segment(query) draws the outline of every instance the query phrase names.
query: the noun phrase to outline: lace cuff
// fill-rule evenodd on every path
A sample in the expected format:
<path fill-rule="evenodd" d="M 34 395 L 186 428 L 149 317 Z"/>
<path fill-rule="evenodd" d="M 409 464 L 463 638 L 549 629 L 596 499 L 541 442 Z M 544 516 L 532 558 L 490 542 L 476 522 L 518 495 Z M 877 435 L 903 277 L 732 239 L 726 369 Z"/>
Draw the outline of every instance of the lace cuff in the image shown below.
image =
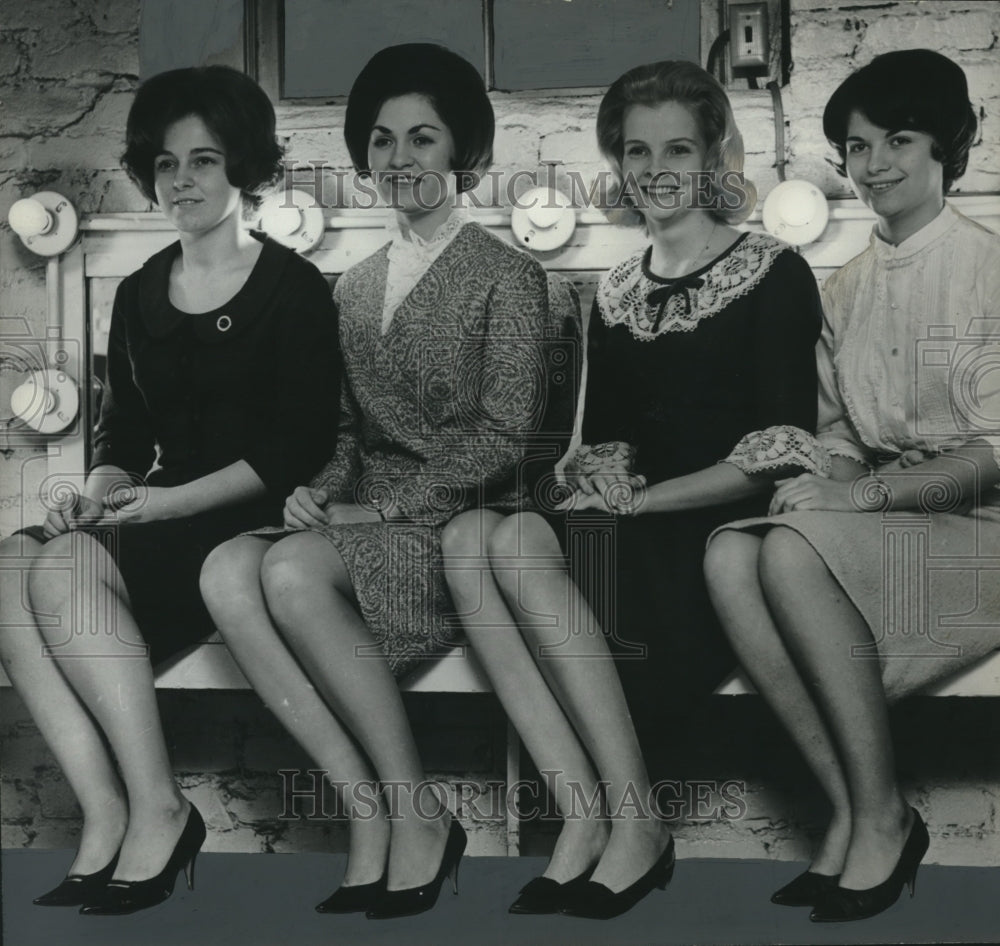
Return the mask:
<path fill-rule="evenodd" d="M 636 451 L 635 447 L 622 441 L 613 441 L 594 445 L 580 445 L 573 458 L 572 466 L 575 471 L 589 475 L 606 472 L 632 472 Z"/>
<path fill-rule="evenodd" d="M 810 473 L 829 478 L 831 470 L 831 461 L 827 450 L 814 436 L 799 428 L 787 424 L 752 432 L 741 439 L 728 457 L 721 461 L 733 464 L 748 475 L 763 475 L 774 479 L 806 473 Z"/>

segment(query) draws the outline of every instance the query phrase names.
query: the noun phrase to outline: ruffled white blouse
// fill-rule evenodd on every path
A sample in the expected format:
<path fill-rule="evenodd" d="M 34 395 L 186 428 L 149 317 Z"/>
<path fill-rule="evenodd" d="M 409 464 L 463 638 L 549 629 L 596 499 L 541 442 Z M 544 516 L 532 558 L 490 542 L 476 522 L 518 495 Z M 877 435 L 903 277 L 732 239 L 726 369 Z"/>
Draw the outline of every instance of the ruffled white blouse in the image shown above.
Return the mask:
<path fill-rule="evenodd" d="M 979 439 L 989 443 L 1000 466 L 1000 237 L 946 204 L 936 218 L 896 247 L 873 234 L 868 248 L 827 279 L 823 289 L 824 327 L 817 349 L 820 390 L 818 436 L 828 451 L 875 466 L 913 448 L 932 454 Z"/>
<path fill-rule="evenodd" d="M 424 239 L 400 222 L 395 215 L 387 227 L 391 240 L 387 253 L 388 267 L 381 326 L 381 332 L 384 336 L 389 328 L 396 310 L 417 284 L 424 274 L 470 219 L 466 210 L 454 209 L 429 239 Z"/>

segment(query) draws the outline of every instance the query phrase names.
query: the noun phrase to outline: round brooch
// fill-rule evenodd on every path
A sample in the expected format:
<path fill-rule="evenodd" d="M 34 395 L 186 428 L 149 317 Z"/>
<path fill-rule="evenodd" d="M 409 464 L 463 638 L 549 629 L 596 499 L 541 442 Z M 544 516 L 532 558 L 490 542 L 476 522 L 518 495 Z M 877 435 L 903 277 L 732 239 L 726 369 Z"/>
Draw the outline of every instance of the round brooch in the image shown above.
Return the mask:
<path fill-rule="evenodd" d="M 229 330 L 232 324 L 232 319 L 227 315 L 222 315 L 217 319 L 216 326 L 220 332 L 225 332 Z"/>

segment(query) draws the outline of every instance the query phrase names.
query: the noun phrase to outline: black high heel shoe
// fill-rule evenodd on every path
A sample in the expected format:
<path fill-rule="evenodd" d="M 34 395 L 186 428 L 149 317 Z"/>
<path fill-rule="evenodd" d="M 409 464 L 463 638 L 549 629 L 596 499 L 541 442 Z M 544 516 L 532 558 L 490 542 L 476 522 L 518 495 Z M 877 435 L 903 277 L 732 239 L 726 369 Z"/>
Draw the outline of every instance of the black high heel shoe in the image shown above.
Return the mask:
<path fill-rule="evenodd" d="M 194 861 L 206 837 L 206 829 L 199 812 L 192 804 L 183 830 L 163 870 L 154 877 L 139 881 L 109 881 L 99 893 L 81 907 L 80 913 L 87 915 L 120 915 L 129 914 L 158 904 L 171 897 L 178 872 L 183 869 L 189 890 L 194 890 Z"/>
<path fill-rule="evenodd" d="M 840 875 L 825 875 L 806 870 L 774 893 L 771 898 L 771 902 L 778 905 L 795 907 L 808 906 L 814 906 L 824 894 L 837 886 Z"/>
<path fill-rule="evenodd" d="M 870 888 L 857 890 L 837 886 L 827 892 L 820 898 L 810 915 L 812 922 L 839 922 L 869 918 L 884 911 L 894 904 L 899 897 L 904 884 L 909 887 L 911 898 L 915 890 L 915 878 L 920 863 L 929 846 L 929 836 L 925 825 L 918 812 L 912 809 L 914 821 L 897 863 L 889 877 L 882 883 Z"/>
<path fill-rule="evenodd" d="M 451 875 L 454 893 L 458 892 L 457 877 L 459 864 L 467 843 L 466 833 L 457 820 L 453 818 L 439 868 L 433 880 L 422 886 L 397 890 L 384 889 L 376 895 L 374 904 L 366 913 L 367 919 L 384 919 L 419 914 L 432 908 L 436 902 L 445 876 Z"/>
<path fill-rule="evenodd" d="M 600 882 L 588 881 L 580 886 L 558 912 L 565 915 L 598 919 L 608 919 L 621 915 L 630 909 L 655 888 L 664 889 L 672 878 L 675 865 L 674 842 L 672 837 L 667 847 L 646 873 L 628 887 L 616 894 Z"/>
<path fill-rule="evenodd" d="M 521 889 L 517 898 L 510 906 L 508 912 L 521 915 L 553 914 L 558 912 L 562 906 L 572 901 L 581 887 L 588 882 L 596 867 L 592 866 L 581 874 L 563 883 L 541 876 L 533 878 Z"/>
<path fill-rule="evenodd" d="M 331 914 L 341 914 L 366 912 L 374 907 L 377 898 L 386 888 L 386 875 L 384 875 L 377 881 L 361 885 L 346 886 L 342 885 L 323 901 L 315 906 L 315 910 L 320 913 Z"/>
<path fill-rule="evenodd" d="M 87 902 L 100 892 L 110 880 L 118 863 L 119 853 L 116 853 L 110 862 L 103 868 L 93 873 L 84 875 L 70 874 L 56 887 L 33 900 L 33 904 L 41 906 L 79 906 Z"/>

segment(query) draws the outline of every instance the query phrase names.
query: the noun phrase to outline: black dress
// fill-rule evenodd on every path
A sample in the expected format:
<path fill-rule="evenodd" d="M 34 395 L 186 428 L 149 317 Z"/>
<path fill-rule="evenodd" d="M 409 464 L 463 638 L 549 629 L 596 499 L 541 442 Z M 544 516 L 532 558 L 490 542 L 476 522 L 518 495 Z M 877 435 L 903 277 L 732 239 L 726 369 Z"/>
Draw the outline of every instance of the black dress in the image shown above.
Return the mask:
<path fill-rule="evenodd" d="M 704 469 L 725 459 L 745 434 L 775 425 L 792 425 L 813 433 L 816 424 L 817 388 L 814 350 L 822 319 L 818 289 L 808 264 L 787 246 L 765 235 L 744 234 L 722 255 L 696 273 L 670 281 L 649 272 L 650 249 L 619 264 L 601 280 L 589 323 L 588 378 L 582 436 L 585 445 L 619 444 L 618 449 L 598 447 L 596 454 L 630 455 L 632 471 L 645 476 L 649 485 Z M 615 517 L 583 511 L 564 516 L 556 529 L 570 558 L 571 570 L 607 630 L 637 731 L 648 749 L 673 721 L 691 712 L 700 697 L 710 693 L 737 664 L 708 599 L 702 567 L 706 538 L 717 526 L 738 517 L 766 513 L 769 497 L 765 496 L 690 511 Z"/>
<path fill-rule="evenodd" d="M 173 488 L 245 459 L 267 487 L 266 495 L 256 500 L 220 507 L 189 517 L 145 523 L 122 523 L 87 530 L 112 553 L 125 584 L 132 611 L 156 664 L 213 632 L 214 626 L 199 594 L 199 573 L 206 556 L 218 544 L 246 530 L 280 521 L 284 499 L 296 486 L 307 482 L 335 450 L 341 368 L 336 312 L 328 285 L 316 267 L 281 245 L 264 237 L 260 256 L 244 286 L 223 306 L 208 313 L 186 314 L 169 302 L 168 280 L 179 242 L 160 251 L 120 284 L 115 298 L 109 342 L 107 377 L 90 469 L 107 464 L 118 466 L 151 486 Z M 24 530 L 43 541 L 40 527 Z"/>

